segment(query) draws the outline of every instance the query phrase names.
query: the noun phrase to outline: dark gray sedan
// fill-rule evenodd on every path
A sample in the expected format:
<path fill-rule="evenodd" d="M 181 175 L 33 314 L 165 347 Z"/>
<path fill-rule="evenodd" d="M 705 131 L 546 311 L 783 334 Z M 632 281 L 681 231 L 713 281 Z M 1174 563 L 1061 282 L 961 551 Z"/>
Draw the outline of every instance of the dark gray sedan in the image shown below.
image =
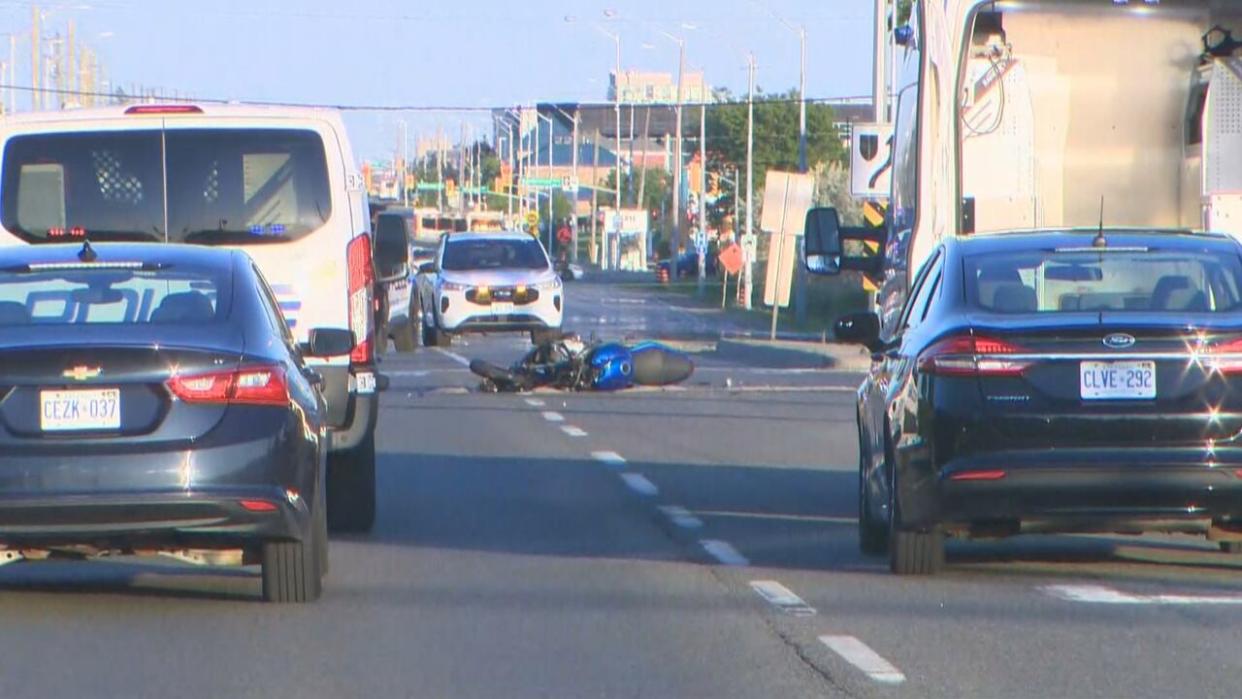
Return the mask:
<path fill-rule="evenodd" d="M 0 249 L 0 547 L 9 550 L 6 561 L 70 551 L 78 555 L 240 550 L 242 564 L 261 564 L 263 599 L 280 602 L 311 601 L 320 595 L 326 564 L 324 402 L 303 356 L 348 354 L 353 334 L 343 329 L 312 330 L 308 344 L 296 345 L 269 289 L 251 259 L 240 251 L 160 244 L 67 244 Z"/>

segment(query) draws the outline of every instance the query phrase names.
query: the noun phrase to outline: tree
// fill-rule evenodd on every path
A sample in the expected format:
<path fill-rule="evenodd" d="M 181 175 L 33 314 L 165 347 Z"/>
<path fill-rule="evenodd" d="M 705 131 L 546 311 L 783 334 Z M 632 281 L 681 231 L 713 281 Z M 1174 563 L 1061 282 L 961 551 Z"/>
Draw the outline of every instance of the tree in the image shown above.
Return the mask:
<path fill-rule="evenodd" d="M 913 0 L 898 0 L 897 5 L 897 21 L 896 26 L 902 26 L 908 23 L 912 12 Z"/>
<path fill-rule="evenodd" d="M 756 192 L 762 192 L 765 175 L 768 169 L 795 171 L 798 163 L 799 121 L 799 105 L 797 92 L 759 94 L 754 103 L 753 157 Z M 727 91 L 721 91 L 718 96 L 732 102 L 708 109 L 706 129 L 708 135 L 709 169 L 718 172 L 723 168 L 746 168 L 748 108 L 745 102 L 734 100 Z M 807 152 L 808 168 L 813 169 L 822 164 L 846 161 L 847 153 L 834 123 L 834 110 L 828 105 L 807 103 Z"/>

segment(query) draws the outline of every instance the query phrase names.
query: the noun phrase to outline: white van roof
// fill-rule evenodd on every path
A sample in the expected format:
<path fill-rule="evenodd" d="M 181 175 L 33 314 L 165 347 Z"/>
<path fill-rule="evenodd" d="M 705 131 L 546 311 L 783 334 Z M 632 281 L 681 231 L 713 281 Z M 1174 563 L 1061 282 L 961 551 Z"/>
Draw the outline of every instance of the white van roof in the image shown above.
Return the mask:
<path fill-rule="evenodd" d="M 113 106 L 20 113 L 9 115 L 0 121 L 0 127 L 25 127 L 61 124 L 68 126 L 87 121 L 130 119 L 136 120 L 155 119 L 202 118 L 274 120 L 278 119 L 327 121 L 338 124 L 342 123 L 339 110 L 332 108 L 286 106 L 266 106 L 235 104 L 198 104 L 186 102 L 177 103 L 133 104 Z"/>

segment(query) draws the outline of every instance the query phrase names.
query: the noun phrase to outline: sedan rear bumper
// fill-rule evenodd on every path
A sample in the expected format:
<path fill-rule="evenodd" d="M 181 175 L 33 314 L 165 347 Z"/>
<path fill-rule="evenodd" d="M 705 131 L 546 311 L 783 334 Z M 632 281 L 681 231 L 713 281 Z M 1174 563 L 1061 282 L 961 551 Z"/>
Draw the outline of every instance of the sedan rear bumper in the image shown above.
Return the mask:
<path fill-rule="evenodd" d="M 230 548 L 265 540 L 300 540 L 309 530 L 311 514 L 306 502 L 301 497 L 293 498 L 276 488 L 242 490 L 153 493 L 123 493 L 50 497 L 0 497 L 0 541 L 11 546 L 49 547 L 84 544 L 103 548 L 134 549 L 179 546 L 198 548 Z M 270 510 L 254 511 L 242 505 L 243 501 L 268 503 Z"/>
<path fill-rule="evenodd" d="M 936 470 L 909 465 L 899 479 L 902 520 L 904 526 L 963 525 L 993 522 L 1039 522 L 1054 530 L 1059 521 L 1069 530 L 1089 529 L 1094 521 L 1104 531 L 1117 521 L 1168 520 L 1211 520 L 1242 525 L 1242 479 L 1236 469 L 1242 469 L 1242 448 L 1215 448 L 1210 455 L 1202 448 L 1136 448 L 1132 449 L 1008 451 L 956 459 Z"/>

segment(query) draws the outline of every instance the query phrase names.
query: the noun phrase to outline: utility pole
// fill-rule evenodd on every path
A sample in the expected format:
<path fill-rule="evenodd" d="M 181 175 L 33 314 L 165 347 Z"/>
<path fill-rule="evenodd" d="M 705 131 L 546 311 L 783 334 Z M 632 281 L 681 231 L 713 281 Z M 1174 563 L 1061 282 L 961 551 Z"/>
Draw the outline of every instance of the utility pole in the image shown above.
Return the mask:
<path fill-rule="evenodd" d="M 748 93 L 747 102 L 748 108 L 747 131 L 747 159 L 745 232 L 739 237 L 743 247 L 744 257 L 743 282 L 743 306 L 748 310 L 752 308 L 754 266 L 755 262 L 753 252 L 756 248 L 753 223 L 753 131 L 754 115 L 755 59 L 753 53 L 747 55 L 748 71 Z"/>
<path fill-rule="evenodd" d="M 645 184 L 647 172 L 647 147 L 650 129 L 651 107 L 647 105 L 642 136 L 642 143 L 640 161 L 642 165 L 640 172 L 639 188 L 636 203 L 637 207 L 644 210 L 644 217 L 648 217 L 649 215 L 645 208 Z M 631 165 L 633 168 L 633 160 Z"/>
<path fill-rule="evenodd" d="M 603 246 L 604 258 L 602 269 L 606 270 L 611 268 L 611 247 L 620 243 L 621 226 L 622 218 L 620 213 L 621 205 L 621 182 L 622 174 L 621 151 L 621 118 L 620 95 L 621 69 L 620 34 L 613 35 L 616 44 L 614 91 L 615 134 L 614 154 L 615 166 L 614 216 L 615 241 L 611 246 L 609 240 L 608 225 L 604 227 L 604 242 Z"/>
<path fill-rule="evenodd" d="M 597 128 L 593 140 L 592 176 L 591 209 L 591 234 L 589 250 L 589 259 L 603 268 L 599 253 L 600 251 L 597 233 L 598 205 L 598 187 L 594 185 L 599 181 L 597 176 L 599 153 L 600 132 Z"/>
<path fill-rule="evenodd" d="M 578 190 L 576 186 L 572 189 L 573 197 L 571 207 L 571 244 L 570 259 L 574 262 L 578 261 L 579 238 L 578 233 Z M 572 176 L 571 183 L 579 182 L 578 166 L 579 162 L 579 111 L 576 106 L 573 113 L 572 138 L 571 136 L 573 150 L 572 159 Z"/>
<path fill-rule="evenodd" d="M 873 87 L 874 121 L 878 123 L 888 123 L 888 112 L 886 78 L 886 55 L 887 31 L 885 22 L 889 0 L 875 0 L 874 28 Z"/>
<path fill-rule="evenodd" d="M 683 147 L 682 136 L 682 120 L 684 95 L 683 90 L 683 84 L 685 65 L 685 43 L 683 39 L 676 39 L 679 46 L 679 62 L 677 88 L 677 102 L 675 112 L 675 142 L 672 201 L 672 233 L 670 243 L 670 268 L 675 273 L 671 275 L 676 279 L 675 268 L 680 249 L 683 244 L 682 236 L 680 199 L 682 186 Z"/>
<path fill-rule="evenodd" d="M 68 22 L 66 51 L 67 55 L 66 78 L 64 87 L 68 92 L 61 101 L 75 100 L 79 99 L 76 94 L 71 94 L 77 91 L 78 72 L 76 63 L 75 38 L 75 27 L 74 22 L 71 18 Z"/>
<path fill-rule="evenodd" d="M 508 158 L 511 178 L 517 175 L 515 167 L 514 140 L 514 131 L 512 122 L 506 114 L 506 123 L 508 131 Z M 512 221 L 513 215 L 513 196 L 515 191 L 510 181 L 507 190 L 507 214 L 510 221 Z"/>
<path fill-rule="evenodd" d="M 799 122 L 800 126 L 799 143 L 799 172 L 803 174 L 808 172 L 808 151 L 806 115 L 806 29 L 804 25 L 798 28 L 800 59 L 799 82 Z M 798 245 L 795 263 L 795 288 L 794 301 L 796 322 L 800 324 L 807 322 L 807 291 L 808 277 L 803 264 L 804 258 L 804 245 Z"/>
<path fill-rule="evenodd" d="M 38 5 L 32 5 L 31 55 L 32 83 L 32 111 L 42 110 L 41 77 L 42 72 L 41 53 L 42 48 L 40 23 L 41 13 Z"/>
<path fill-rule="evenodd" d="M 699 191 L 697 219 L 699 235 L 703 237 L 701 246 L 696 240 L 696 248 L 698 252 L 698 291 L 700 295 L 704 292 L 706 280 L 706 171 L 707 167 L 706 152 L 706 101 L 706 95 L 702 95 L 704 100 L 700 105 L 700 119 L 699 150 L 700 166 L 698 187 Z"/>
<path fill-rule="evenodd" d="M 465 195 L 464 190 L 466 183 L 465 177 L 466 159 L 466 123 L 462 120 L 460 128 L 457 189 L 459 200 L 458 209 L 464 213 L 465 208 Z"/>

